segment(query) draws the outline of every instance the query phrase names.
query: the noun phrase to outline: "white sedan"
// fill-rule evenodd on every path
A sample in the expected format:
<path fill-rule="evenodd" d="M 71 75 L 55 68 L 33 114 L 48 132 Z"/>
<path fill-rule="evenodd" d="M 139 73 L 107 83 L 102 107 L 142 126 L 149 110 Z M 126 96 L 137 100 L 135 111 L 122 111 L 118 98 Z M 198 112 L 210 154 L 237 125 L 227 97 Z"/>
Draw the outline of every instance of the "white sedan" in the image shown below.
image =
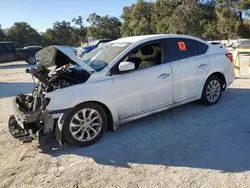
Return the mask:
<path fill-rule="evenodd" d="M 129 37 L 116 40 L 99 47 L 86 55 L 80 60 L 67 48 L 59 46 L 54 46 L 46 48 L 37 55 L 38 67 L 30 71 L 40 81 L 36 89 L 38 94 L 32 96 L 36 103 L 32 103 L 29 113 L 21 116 L 17 106 L 14 117 L 21 127 L 25 127 L 25 123 L 41 129 L 46 133 L 56 130 L 58 139 L 77 146 L 88 146 L 98 141 L 103 135 L 107 129 L 115 130 L 121 124 L 187 103 L 198 100 L 207 105 L 212 105 L 218 102 L 222 94 L 235 79 L 232 55 L 226 49 L 216 47 L 198 38 L 182 35 L 170 35 L 161 34 L 155 35 Z M 48 74 L 48 68 L 56 64 L 56 69 L 52 74 Z M 26 102 L 16 98 L 14 105 L 18 106 Z M 33 111 L 34 117 L 28 117 Z M 36 124 L 39 118 L 40 127 Z M 34 113 L 41 110 L 39 115 Z M 49 58 L 54 60 L 49 63 Z"/>

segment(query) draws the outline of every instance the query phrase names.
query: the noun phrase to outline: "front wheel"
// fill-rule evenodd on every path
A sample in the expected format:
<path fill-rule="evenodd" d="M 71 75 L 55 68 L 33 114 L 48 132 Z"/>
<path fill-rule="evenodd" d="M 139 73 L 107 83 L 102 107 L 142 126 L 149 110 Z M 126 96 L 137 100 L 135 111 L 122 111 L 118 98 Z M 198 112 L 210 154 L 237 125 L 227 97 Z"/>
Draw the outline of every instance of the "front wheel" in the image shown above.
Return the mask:
<path fill-rule="evenodd" d="M 27 63 L 31 65 L 35 65 L 36 63 L 36 61 L 35 56 L 29 56 L 26 61 Z"/>
<path fill-rule="evenodd" d="M 221 96 L 222 88 L 222 83 L 221 81 L 218 77 L 213 75 L 208 78 L 204 86 L 201 100 L 203 104 L 210 105 L 216 104 L 219 100 Z"/>
<path fill-rule="evenodd" d="M 63 127 L 63 137 L 68 144 L 83 147 L 91 145 L 95 143 L 102 137 L 105 132 L 106 131 L 108 122 L 106 113 L 105 112 L 101 106 L 95 103 L 83 103 L 74 108 L 67 116 L 65 119 Z"/>

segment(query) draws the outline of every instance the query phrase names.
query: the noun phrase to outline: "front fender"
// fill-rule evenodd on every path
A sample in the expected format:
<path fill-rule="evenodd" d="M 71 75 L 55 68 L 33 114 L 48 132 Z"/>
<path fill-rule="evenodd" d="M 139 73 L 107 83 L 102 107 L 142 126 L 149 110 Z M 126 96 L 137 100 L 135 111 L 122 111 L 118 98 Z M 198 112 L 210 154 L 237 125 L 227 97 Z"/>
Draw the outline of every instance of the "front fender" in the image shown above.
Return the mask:
<path fill-rule="evenodd" d="M 66 109 L 71 109 L 80 104 L 84 102 L 95 101 L 104 104 L 110 111 L 113 117 L 114 124 L 117 120 L 118 120 L 116 110 L 115 104 L 113 102 L 113 93 L 114 95 L 113 82 L 110 76 L 108 78 L 104 80 L 94 81 L 88 81 L 82 84 L 77 85 L 57 90 L 46 94 L 46 97 L 49 97 L 51 100 L 46 109 L 47 109 L 49 113 L 58 111 Z"/>

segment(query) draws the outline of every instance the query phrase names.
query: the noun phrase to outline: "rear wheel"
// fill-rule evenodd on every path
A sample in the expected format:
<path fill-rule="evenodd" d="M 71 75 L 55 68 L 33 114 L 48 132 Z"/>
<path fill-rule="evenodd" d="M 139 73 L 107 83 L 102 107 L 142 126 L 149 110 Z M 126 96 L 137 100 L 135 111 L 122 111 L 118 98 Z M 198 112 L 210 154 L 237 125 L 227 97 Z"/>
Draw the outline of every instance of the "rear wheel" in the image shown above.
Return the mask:
<path fill-rule="evenodd" d="M 85 103 L 79 105 L 70 112 L 65 119 L 63 127 L 63 137 L 68 144 L 82 147 L 91 145 L 95 143 L 102 137 L 105 132 L 106 131 L 108 122 L 106 113 L 105 112 L 101 106 L 95 103 Z"/>
<path fill-rule="evenodd" d="M 36 63 L 36 61 L 35 56 L 29 56 L 26 61 L 27 63 L 31 65 L 35 65 Z"/>
<path fill-rule="evenodd" d="M 216 104 L 219 100 L 221 96 L 222 88 L 222 83 L 220 79 L 216 76 L 212 75 L 207 80 L 204 86 L 201 100 L 203 104 L 210 105 Z"/>

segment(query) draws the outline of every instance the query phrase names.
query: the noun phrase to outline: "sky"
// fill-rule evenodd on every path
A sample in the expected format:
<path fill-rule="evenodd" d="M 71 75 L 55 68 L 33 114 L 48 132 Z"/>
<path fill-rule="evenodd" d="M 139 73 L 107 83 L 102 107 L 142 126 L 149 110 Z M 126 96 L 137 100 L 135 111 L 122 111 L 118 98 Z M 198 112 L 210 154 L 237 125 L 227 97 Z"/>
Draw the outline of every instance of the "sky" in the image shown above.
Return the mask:
<path fill-rule="evenodd" d="M 12 26 L 16 22 L 24 21 L 29 23 L 32 27 L 40 31 L 44 31 L 48 28 L 52 28 L 54 21 L 70 21 L 75 18 L 81 15 L 84 19 L 87 19 L 88 15 L 92 13 L 95 13 L 102 16 L 106 15 L 115 16 L 120 18 L 124 6 L 132 5 L 137 0 L 0 0 L 0 13 L 1 11 L 0 22 L 3 28 L 8 28 Z"/>

